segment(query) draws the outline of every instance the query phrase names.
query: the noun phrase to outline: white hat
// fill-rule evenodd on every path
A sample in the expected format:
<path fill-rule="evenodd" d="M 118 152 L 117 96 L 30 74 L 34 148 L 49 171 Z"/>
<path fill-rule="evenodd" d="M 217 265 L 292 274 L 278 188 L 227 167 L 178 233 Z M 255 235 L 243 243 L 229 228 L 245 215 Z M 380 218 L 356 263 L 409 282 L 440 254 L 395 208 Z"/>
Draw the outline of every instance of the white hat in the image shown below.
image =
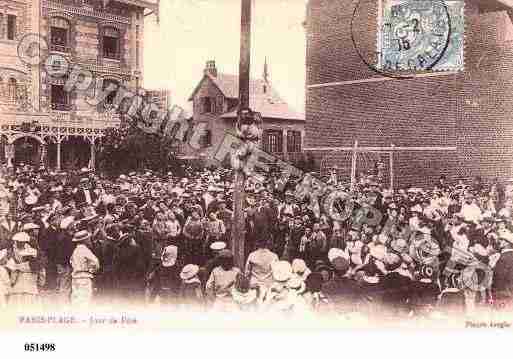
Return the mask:
<path fill-rule="evenodd" d="M 180 274 L 180 278 L 183 280 L 188 280 L 196 276 L 199 272 L 200 267 L 194 264 L 187 264 L 182 270 Z"/>
<path fill-rule="evenodd" d="M 35 205 L 33 204 L 37 203 L 38 199 L 37 197 L 31 194 L 25 198 L 25 203 L 28 205 Z"/>
<path fill-rule="evenodd" d="M 379 260 L 385 259 L 384 258 L 386 254 L 386 248 L 384 245 L 378 244 L 376 245 L 371 247 L 370 250 L 370 255 L 375 258 Z"/>
<path fill-rule="evenodd" d="M 306 264 L 304 260 L 302 259 L 297 258 L 293 260 L 292 265 L 292 272 L 295 273 L 303 273 L 308 269 Z"/>
<path fill-rule="evenodd" d="M 28 245 L 26 247 L 17 253 L 23 257 L 37 257 L 37 250 L 32 247 Z"/>
<path fill-rule="evenodd" d="M 30 237 L 27 233 L 23 232 L 17 232 L 19 233 L 14 234 L 12 238 L 13 241 L 18 242 L 30 242 Z"/>
<path fill-rule="evenodd" d="M 23 225 L 22 230 L 25 231 L 29 230 L 38 229 L 41 227 L 33 223 L 27 223 Z"/>
<path fill-rule="evenodd" d="M 285 282 L 289 280 L 292 275 L 292 269 L 291 264 L 287 261 L 278 261 L 276 262 L 275 262 L 271 265 L 272 269 L 272 274 L 275 281 L 281 282 Z"/>
<path fill-rule="evenodd" d="M 503 230 L 498 233 L 499 238 L 504 240 L 512 244 L 513 244 L 513 233 L 507 230 Z"/>
<path fill-rule="evenodd" d="M 226 248 L 227 247 L 225 242 L 217 241 L 219 242 L 214 242 L 210 245 L 210 249 L 213 250 L 222 250 Z"/>
<path fill-rule="evenodd" d="M 177 259 L 178 253 L 178 248 L 175 246 L 166 246 L 162 254 L 161 259 L 163 267 L 171 267 L 175 265 Z"/>
<path fill-rule="evenodd" d="M 82 230 L 80 231 L 75 233 L 73 236 L 72 242 L 78 242 L 86 240 L 91 237 L 91 234 L 86 230 Z"/>
<path fill-rule="evenodd" d="M 102 200 L 104 204 L 112 204 L 116 203 L 116 197 L 114 195 L 108 194 L 104 196 Z"/>
<path fill-rule="evenodd" d="M 331 248 L 328 253 L 328 256 L 329 262 L 332 262 L 335 258 L 340 257 L 345 258 L 343 259 L 349 260 L 349 256 L 346 252 L 339 248 Z"/>
<path fill-rule="evenodd" d="M 423 210 L 421 206 L 417 204 L 418 205 L 416 205 L 411 208 L 411 212 L 423 213 Z"/>
<path fill-rule="evenodd" d="M 60 224 L 60 228 L 62 229 L 66 229 L 74 222 L 75 218 L 72 216 L 70 216 L 63 219 L 62 220 Z"/>

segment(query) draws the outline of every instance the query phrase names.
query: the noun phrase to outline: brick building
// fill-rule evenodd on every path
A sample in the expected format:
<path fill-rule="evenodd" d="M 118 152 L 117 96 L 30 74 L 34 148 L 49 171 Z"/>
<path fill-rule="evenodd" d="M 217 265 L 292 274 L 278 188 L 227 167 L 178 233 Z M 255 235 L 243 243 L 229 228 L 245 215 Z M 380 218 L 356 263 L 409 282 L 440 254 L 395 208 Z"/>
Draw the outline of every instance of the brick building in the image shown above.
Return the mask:
<path fill-rule="evenodd" d="M 189 153 L 211 158 L 212 153 L 218 148 L 224 137 L 226 132 L 233 132 L 234 126 L 237 116 L 239 89 L 239 79 L 237 75 L 226 74 L 218 72 L 215 61 L 208 61 L 202 78 L 189 98 L 193 103 L 193 124 L 206 123 L 206 133 L 202 141 L 203 148 L 196 152 L 189 149 Z M 263 123 L 263 134 L 260 145 L 263 150 L 278 157 L 293 161 L 298 159 L 303 148 L 304 130 L 304 116 L 293 109 L 283 100 L 270 83 L 268 68 L 266 63 L 262 79 L 250 79 L 250 109 L 262 113 Z"/>
<path fill-rule="evenodd" d="M 465 66 L 463 71 L 437 73 L 432 76 L 420 76 L 410 79 L 391 79 L 374 72 L 362 61 L 353 44 L 354 38 L 360 54 L 371 54 L 376 51 L 378 10 L 381 0 L 342 1 L 309 0 L 306 19 L 307 43 L 306 148 L 351 147 L 358 141 L 358 146 L 379 147 L 401 147 L 393 153 L 394 182 L 396 186 L 433 184 L 440 174 L 445 174 L 450 178 L 469 178 L 479 175 L 486 179 L 511 177 L 513 168 L 513 104 L 513 10 L 503 1 L 465 0 Z M 348 152 L 314 151 L 316 163 L 320 166 L 335 165 L 342 169 L 341 177 L 348 177 Z M 354 13 L 353 32 L 350 23 Z M 359 11 L 353 11 L 358 2 Z"/>
<path fill-rule="evenodd" d="M 117 92 L 112 93 L 94 108 L 85 101 L 86 95 L 93 98 L 96 90 L 105 88 L 111 83 L 128 88 L 138 88 L 142 85 L 144 17 L 150 13 L 158 13 L 158 0 L 0 0 L 0 161 L 15 164 L 20 162 L 38 164 L 57 168 L 94 166 L 95 146 L 106 128 L 119 125 L 119 115 L 112 110 L 112 102 Z M 38 65 L 25 62 L 18 56 L 18 46 L 28 33 L 45 40 L 46 44 L 41 57 L 45 59 L 54 53 L 66 58 L 70 70 L 77 65 L 93 74 L 94 80 L 86 92 L 64 92 L 64 84 L 67 77 L 58 78 L 46 75 L 43 59 Z"/>

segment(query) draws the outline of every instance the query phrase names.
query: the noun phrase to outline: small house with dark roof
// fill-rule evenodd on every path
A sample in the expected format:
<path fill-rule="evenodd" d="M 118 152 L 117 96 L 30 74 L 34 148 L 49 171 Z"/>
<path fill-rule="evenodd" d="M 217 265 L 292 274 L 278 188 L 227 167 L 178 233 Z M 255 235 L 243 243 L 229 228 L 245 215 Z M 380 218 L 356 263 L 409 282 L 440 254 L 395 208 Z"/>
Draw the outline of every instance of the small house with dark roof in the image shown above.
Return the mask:
<path fill-rule="evenodd" d="M 215 61 L 208 61 L 202 78 L 192 93 L 188 100 L 193 103 L 193 124 L 206 123 L 206 132 L 201 141 L 202 149 L 194 152 L 199 156 L 207 156 L 219 146 L 226 132 L 233 133 L 237 116 L 239 87 L 239 79 L 237 75 L 226 74 L 218 72 Z M 270 83 L 267 64 L 266 62 L 262 79 L 250 79 L 250 106 L 252 110 L 261 113 L 263 120 L 263 135 L 261 141 L 261 149 L 282 159 L 295 162 L 300 158 L 303 147 L 304 135 L 304 115 L 296 111 L 284 101 Z"/>

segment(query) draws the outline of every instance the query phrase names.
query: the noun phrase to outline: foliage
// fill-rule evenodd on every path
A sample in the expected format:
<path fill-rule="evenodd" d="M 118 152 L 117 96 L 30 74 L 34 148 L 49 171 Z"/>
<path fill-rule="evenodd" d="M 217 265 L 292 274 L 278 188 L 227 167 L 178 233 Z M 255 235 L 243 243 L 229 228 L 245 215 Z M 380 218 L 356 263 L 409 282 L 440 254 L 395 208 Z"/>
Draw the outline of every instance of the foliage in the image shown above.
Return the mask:
<path fill-rule="evenodd" d="M 148 134 L 131 124 L 124 124 L 117 128 L 112 128 L 107 130 L 102 140 L 97 152 L 97 161 L 101 170 L 114 175 L 135 171 L 148 169 L 159 172 L 174 171 L 179 165 L 176 156 L 177 148 L 176 140 L 157 135 Z"/>

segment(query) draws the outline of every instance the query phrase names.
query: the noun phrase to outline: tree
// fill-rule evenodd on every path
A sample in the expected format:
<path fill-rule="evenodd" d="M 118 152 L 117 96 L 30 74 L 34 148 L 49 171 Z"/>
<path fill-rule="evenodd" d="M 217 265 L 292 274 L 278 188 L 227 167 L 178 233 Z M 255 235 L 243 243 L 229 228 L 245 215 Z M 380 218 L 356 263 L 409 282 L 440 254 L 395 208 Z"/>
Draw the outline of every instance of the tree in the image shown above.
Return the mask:
<path fill-rule="evenodd" d="M 149 134 L 141 130 L 133 124 L 124 124 L 118 128 L 112 128 L 107 130 L 102 140 L 97 152 L 97 157 L 100 169 L 110 174 L 115 175 L 132 171 L 148 169 L 160 172 L 171 171 L 175 171 L 179 166 L 176 156 L 177 148 L 177 141 L 157 134 Z"/>

